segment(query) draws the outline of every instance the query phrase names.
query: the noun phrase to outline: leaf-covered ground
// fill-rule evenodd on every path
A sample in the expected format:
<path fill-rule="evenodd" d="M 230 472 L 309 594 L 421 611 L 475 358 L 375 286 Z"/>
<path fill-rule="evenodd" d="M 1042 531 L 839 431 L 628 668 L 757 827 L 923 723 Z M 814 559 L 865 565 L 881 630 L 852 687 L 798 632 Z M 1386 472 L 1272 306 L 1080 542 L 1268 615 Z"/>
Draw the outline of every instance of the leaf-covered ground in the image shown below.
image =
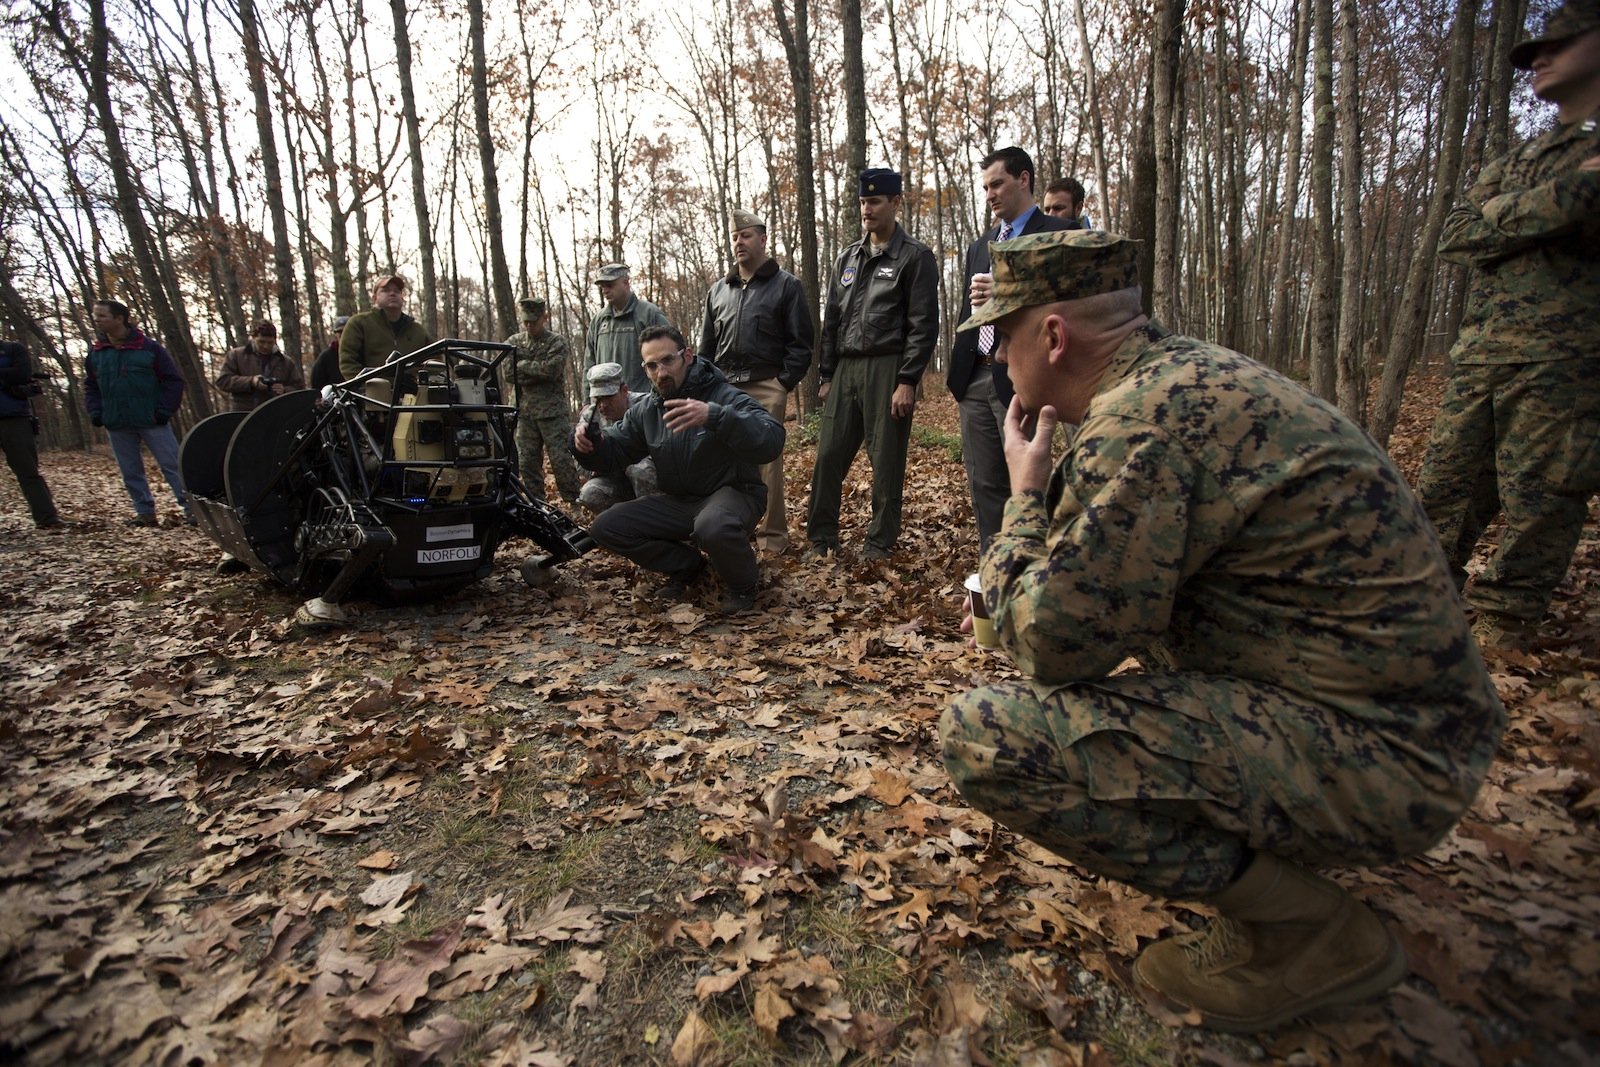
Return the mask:
<path fill-rule="evenodd" d="M 1402 866 L 1337 875 L 1401 930 L 1414 973 L 1386 999 L 1252 1039 L 1218 1038 L 1141 1001 L 1128 965 L 1147 940 L 1201 921 L 1203 911 L 1154 900 L 1072 868 L 962 805 L 937 760 L 936 719 L 951 694 L 1008 667 L 960 640 L 958 587 L 975 554 L 951 402 L 940 394 L 919 407 L 902 552 L 891 563 L 772 561 L 756 614 L 730 623 L 689 605 L 663 613 L 641 598 L 632 565 L 597 552 L 566 568 L 554 589 L 530 591 L 514 575 L 525 545 L 507 546 L 497 576 L 446 602 L 397 612 L 363 607 L 343 632 L 305 636 L 286 625 L 296 600 L 255 576 L 217 577 L 215 549 L 192 527 L 128 530 L 125 499 L 108 454 L 48 455 L 45 470 L 72 528 L 62 535 L 34 532 L 10 478 L 0 486 L 0 1059 L 24 1063 L 254 1063 L 715 1064 L 730 1063 L 1101 1064 L 1319 1062 L 1573 1063 L 1600 1059 L 1600 582 L 1600 541 L 1590 529 L 1554 609 L 1560 623 L 1541 649 L 1490 663 L 1512 724 L 1486 787 L 1459 829 L 1427 855 Z M 1422 382 L 1394 449 L 1411 474 L 1438 383 Z M 803 505 L 813 453 L 796 439 L 787 458 L 793 513 Z M 868 497 L 863 459 L 847 492 L 846 517 L 858 540 Z"/>

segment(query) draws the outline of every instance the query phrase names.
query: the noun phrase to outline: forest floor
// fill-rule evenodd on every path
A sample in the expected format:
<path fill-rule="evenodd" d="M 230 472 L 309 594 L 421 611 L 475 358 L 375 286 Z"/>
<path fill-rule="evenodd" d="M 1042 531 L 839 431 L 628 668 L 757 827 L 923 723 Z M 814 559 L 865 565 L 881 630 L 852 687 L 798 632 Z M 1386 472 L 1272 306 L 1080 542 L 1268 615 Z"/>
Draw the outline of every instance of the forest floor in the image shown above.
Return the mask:
<path fill-rule="evenodd" d="M 1446 841 L 1405 865 L 1336 875 L 1400 932 L 1413 973 L 1383 999 L 1252 1038 L 1218 1037 L 1142 997 L 1128 970 L 1141 946 L 1204 915 L 1092 877 L 1001 829 L 960 802 L 939 762 L 936 719 L 951 695 L 1011 669 L 960 637 L 960 584 L 976 555 L 952 403 L 941 390 L 918 407 L 902 550 L 892 561 L 805 563 L 797 551 L 768 564 L 757 613 L 731 622 L 693 604 L 663 612 L 637 601 L 633 566 L 599 551 L 565 567 L 552 589 L 531 591 L 516 576 L 525 543 L 504 546 L 495 576 L 444 602 L 399 611 L 360 606 L 346 629 L 306 635 L 288 625 L 297 599 L 254 575 L 216 576 L 217 550 L 167 506 L 162 529 L 126 529 L 127 503 L 108 453 L 48 454 L 44 467 L 71 529 L 34 532 L 11 478 L 0 482 L 0 1061 L 24 1063 L 499 1064 L 1191 1064 L 1433 1062 L 1451 1065 L 1600 1063 L 1600 522 L 1593 523 L 1557 599 L 1549 643 L 1489 662 L 1511 724 L 1478 802 Z M 1394 453 L 1413 476 L 1439 382 L 1413 387 Z M 814 451 L 794 432 L 787 461 L 791 517 L 802 511 Z M 858 541 L 869 500 L 864 459 L 846 489 L 846 536 Z"/>

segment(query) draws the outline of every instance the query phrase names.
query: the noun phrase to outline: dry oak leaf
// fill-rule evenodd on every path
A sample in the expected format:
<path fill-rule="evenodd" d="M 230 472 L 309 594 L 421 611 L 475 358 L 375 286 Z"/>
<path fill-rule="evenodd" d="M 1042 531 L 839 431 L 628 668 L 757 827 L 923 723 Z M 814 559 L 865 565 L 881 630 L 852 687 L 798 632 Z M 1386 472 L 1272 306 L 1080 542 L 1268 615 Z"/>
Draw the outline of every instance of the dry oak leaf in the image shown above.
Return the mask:
<path fill-rule="evenodd" d="M 571 1002 L 568 1013 L 569 1024 L 580 1009 L 595 1010 L 599 1005 L 599 986 L 604 981 L 607 969 L 604 953 L 598 950 L 588 951 L 574 948 L 571 953 L 571 964 L 568 969 L 585 980 L 585 984 Z"/>
<path fill-rule="evenodd" d="M 399 761 L 410 763 L 429 763 L 440 762 L 452 756 L 452 752 L 438 743 L 424 726 L 415 726 L 408 735 L 404 747 L 391 753 Z"/>
<path fill-rule="evenodd" d="M 867 791 L 868 795 L 889 807 L 898 806 L 915 793 L 907 779 L 901 775 L 889 770 L 874 769 L 870 772 L 873 784 Z"/>
<path fill-rule="evenodd" d="M 568 970 L 588 982 L 598 984 L 604 981 L 607 973 L 607 965 L 604 953 L 598 950 L 588 950 L 574 949 L 570 954 L 571 961 Z"/>
<path fill-rule="evenodd" d="M 960 979 L 950 981 L 937 990 L 933 1016 L 943 1032 L 959 1030 L 976 1033 L 982 1028 L 989 1012 L 988 1008 L 976 985 Z"/>
<path fill-rule="evenodd" d="M 379 963 L 370 983 L 347 1000 L 346 1005 L 351 1014 L 359 1019 L 372 1020 L 394 1015 L 405 1015 L 426 994 L 432 976 L 448 967 L 461 938 L 462 924 L 456 923 L 430 938 L 402 943 L 394 958 Z"/>
<path fill-rule="evenodd" d="M 774 1048 L 781 1046 L 777 1031 L 782 1021 L 795 1015 L 794 1009 L 777 988 L 776 983 L 768 982 L 762 984 L 756 993 L 754 1008 L 754 1020 L 764 1040 Z"/>
<path fill-rule="evenodd" d="M 925 889 L 914 889 L 910 898 L 903 904 L 890 912 L 896 926 L 903 929 L 911 928 L 913 921 L 919 926 L 926 924 L 932 913 L 933 899 L 932 892 Z"/>
<path fill-rule="evenodd" d="M 672 1063 L 677 1067 L 712 1067 L 722 1061 L 718 1040 L 712 1030 L 696 1011 L 691 1010 L 675 1038 L 671 1050 Z"/>
<path fill-rule="evenodd" d="M 517 947 L 503 944 L 490 944 L 477 951 L 464 953 L 455 959 L 443 976 L 441 986 L 431 995 L 434 1001 L 450 1001 L 469 994 L 494 988 L 505 974 L 519 970 L 542 957 L 542 949 Z"/>
<path fill-rule="evenodd" d="M 573 890 L 567 889 L 548 901 L 543 909 L 528 920 L 527 924 L 512 935 L 518 941 L 539 940 L 554 942 L 574 940 L 585 944 L 599 939 L 601 920 L 597 918 L 595 909 L 589 905 L 568 906 Z"/>
<path fill-rule="evenodd" d="M 420 890 L 420 883 L 413 889 L 414 872 L 409 871 L 389 876 L 377 877 L 359 898 L 364 903 L 374 908 L 390 905 Z"/>
<path fill-rule="evenodd" d="M 741 962 L 731 970 L 717 974 L 707 975 L 696 980 L 695 993 L 697 1000 L 704 1000 L 728 991 L 737 986 L 744 976 L 751 972 L 748 964 Z"/>
<path fill-rule="evenodd" d="M 461 1046 L 469 1033 L 468 1025 L 451 1014 L 431 1018 L 405 1035 L 404 1039 L 396 1043 L 397 1048 L 416 1055 L 407 1058 L 409 1063 L 422 1064 L 454 1052 Z"/>
<path fill-rule="evenodd" d="M 377 870 L 387 870 L 392 869 L 398 860 L 398 855 L 390 850 L 382 849 L 356 862 L 356 866 L 366 869 Z"/>
<path fill-rule="evenodd" d="M 1449 1067 L 1476 1067 L 1478 1060 L 1457 1014 L 1434 998 L 1403 984 L 1394 991 L 1390 1004 L 1402 1030 L 1426 1046 L 1432 1056 Z"/>
<path fill-rule="evenodd" d="M 483 930 L 490 941 L 505 943 L 509 937 L 507 917 L 512 905 L 510 901 L 505 900 L 505 895 L 501 893 L 485 899 L 467 919 L 467 927 Z"/>
<path fill-rule="evenodd" d="M 1053 1029 L 1062 1034 L 1076 1027 L 1079 1013 L 1088 1002 L 1086 998 L 1070 993 L 1070 982 L 1066 968 L 1053 965 L 1043 957 L 1021 953 L 1012 956 L 1008 962 L 1022 980 L 1022 985 L 1010 991 L 1011 999 L 1020 1006 L 1043 1015 Z"/>

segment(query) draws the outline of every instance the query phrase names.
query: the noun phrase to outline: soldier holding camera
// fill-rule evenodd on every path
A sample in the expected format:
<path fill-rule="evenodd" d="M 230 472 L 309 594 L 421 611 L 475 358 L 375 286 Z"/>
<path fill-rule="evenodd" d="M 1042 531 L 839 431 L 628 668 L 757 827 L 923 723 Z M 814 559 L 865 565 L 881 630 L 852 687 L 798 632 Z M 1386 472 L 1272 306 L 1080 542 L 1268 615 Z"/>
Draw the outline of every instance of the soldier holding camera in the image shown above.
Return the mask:
<path fill-rule="evenodd" d="M 299 363 L 278 350 L 276 330 L 273 322 L 262 320 L 252 327 L 250 343 L 229 351 L 215 383 L 220 390 L 230 396 L 232 411 L 250 411 L 274 396 L 306 387 L 304 375 Z"/>
<path fill-rule="evenodd" d="M 63 526 L 47 484 L 39 470 L 37 449 L 35 441 L 36 427 L 30 406 L 30 398 L 41 391 L 33 379 L 32 363 L 26 348 L 20 343 L 5 341 L 0 343 L 0 446 L 26 500 L 36 527 L 44 530 Z"/>

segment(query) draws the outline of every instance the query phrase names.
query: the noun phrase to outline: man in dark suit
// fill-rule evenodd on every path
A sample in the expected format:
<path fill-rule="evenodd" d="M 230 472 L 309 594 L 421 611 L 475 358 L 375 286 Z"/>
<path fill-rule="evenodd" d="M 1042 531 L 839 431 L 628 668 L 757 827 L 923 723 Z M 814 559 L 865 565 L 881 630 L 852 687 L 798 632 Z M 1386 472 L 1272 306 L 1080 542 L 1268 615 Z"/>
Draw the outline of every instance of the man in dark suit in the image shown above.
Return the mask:
<path fill-rule="evenodd" d="M 980 553 L 999 529 L 1010 482 L 1000 432 L 1013 391 L 1004 366 L 993 363 L 993 353 L 999 340 L 990 326 L 958 333 L 952 349 L 946 384 L 959 403 L 963 456 L 980 537 Z M 992 280 L 989 244 L 1033 233 L 1073 228 L 1068 220 L 1052 217 L 1038 210 L 1035 200 L 1033 162 L 1025 151 L 1015 146 L 996 150 L 982 160 L 982 184 L 988 206 L 999 222 L 973 242 L 966 253 L 965 272 L 970 284 L 959 321 L 965 322 L 989 297 Z"/>

